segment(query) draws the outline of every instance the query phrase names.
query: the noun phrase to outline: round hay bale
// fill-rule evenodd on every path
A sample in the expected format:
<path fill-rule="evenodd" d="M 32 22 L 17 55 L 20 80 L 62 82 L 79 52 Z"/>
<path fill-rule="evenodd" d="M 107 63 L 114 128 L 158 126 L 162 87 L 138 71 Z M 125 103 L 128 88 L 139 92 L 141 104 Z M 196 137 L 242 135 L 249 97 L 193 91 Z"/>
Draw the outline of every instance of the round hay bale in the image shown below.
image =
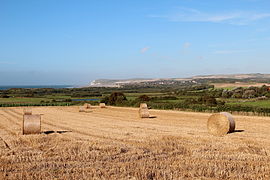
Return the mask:
<path fill-rule="evenodd" d="M 221 113 L 211 115 L 208 120 L 207 124 L 208 132 L 213 135 L 218 136 L 223 136 L 234 131 L 235 129 L 235 122 L 233 116 L 229 113 L 225 112 L 221 112 Z"/>
<path fill-rule="evenodd" d="M 227 116 L 227 117 L 230 122 L 230 128 L 228 133 L 231 133 L 235 131 L 235 121 L 232 115 L 233 114 L 231 114 L 227 112 L 222 112 L 219 114 L 222 114 L 226 116 Z"/>
<path fill-rule="evenodd" d="M 39 134 L 41 131 L 41 115 L 24 115 L 23 118 L 23 134 Z"/>
<path fill-rule="evenodd" d="M 105 103 L 101 103 L 99 104 L 100 108 L 106 108 L 106 104 Z"/>
<path fill-rule="evenodd" d="M 80 106 L 79 108 L 79 112 L 85 112 L 85 106 Z"/>
<path fill-rule="evenodd" d="M 147 110 L 148 107 L 146 103 L 141 103 L 140 106 L 140 108 L 146 108 Z"/>
<path fill-rule="evenodd" d="M 91 104 L 87 103 L 84 104 L 85 109 L 90 109 L 91 108 Z"/>
<path fill-rule="evenodd" d="M 140 118 L 149 118 L 150 116 L 149 110 L 146 108 L 140 108 L 139 110 L 139 114 Z"/>
<path fill-rule="evenodd" d="M 24 108 L 23 112 L 24 110 L 24 115 L 32 115 L 32 109 L 30 108 Z"/>

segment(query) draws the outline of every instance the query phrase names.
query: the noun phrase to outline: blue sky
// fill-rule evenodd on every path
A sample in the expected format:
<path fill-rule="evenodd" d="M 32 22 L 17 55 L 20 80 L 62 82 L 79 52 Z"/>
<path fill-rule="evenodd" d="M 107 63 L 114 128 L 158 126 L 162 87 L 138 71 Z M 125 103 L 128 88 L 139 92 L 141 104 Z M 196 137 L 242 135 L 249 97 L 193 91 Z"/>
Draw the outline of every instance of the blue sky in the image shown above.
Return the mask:
<path fill-rule="evenodd" d="M 94 79 L 103 78 L 147 78 L 188 77 L 194 75 L 211 74 L 246 73 L 270 73 L 270 0 L 264 0 L 132 0 L 0 0 L 0 85 L 35 85 L 58 84 L 74 84 L 78 85 L 87 84 Z"/>

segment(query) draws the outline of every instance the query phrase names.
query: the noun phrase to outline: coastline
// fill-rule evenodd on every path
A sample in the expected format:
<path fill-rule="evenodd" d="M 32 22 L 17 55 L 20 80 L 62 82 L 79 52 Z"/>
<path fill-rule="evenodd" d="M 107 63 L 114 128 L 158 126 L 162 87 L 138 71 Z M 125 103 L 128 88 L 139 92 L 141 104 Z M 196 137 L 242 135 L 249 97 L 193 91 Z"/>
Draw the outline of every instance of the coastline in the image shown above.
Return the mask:
<path fill-rule="evenodd" d="M 0 84 L 0 90 L 5 90 L 13 88 L 17 88 L 30 89 L 45 88 L 61 89 L 62 88 L 74 88 L 77 86 L 73 85 L 20 85 L 22 86 L 18 85 L 7 85 L 1 86 Z"/>

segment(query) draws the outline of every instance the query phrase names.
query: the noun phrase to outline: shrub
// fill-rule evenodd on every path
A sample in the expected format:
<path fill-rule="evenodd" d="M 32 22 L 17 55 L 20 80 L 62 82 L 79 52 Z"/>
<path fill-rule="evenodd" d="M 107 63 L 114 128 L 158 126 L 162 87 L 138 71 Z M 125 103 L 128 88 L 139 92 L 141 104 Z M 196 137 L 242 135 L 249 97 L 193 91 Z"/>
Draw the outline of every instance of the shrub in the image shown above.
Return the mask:
<path fill-rule="evenodd" d="M 8 95 L 1 95 L 0 98 L 10 98 L 10 96 Z"/>
<path fill-rule="evenodd" d="M 113 92 L 110 96 L 106 96 L 99 102 L 104 103 L 110 105 L 114 105 L 121 104 L 125 101 L 127 101 L 127 99 L 125 95 L 121 92 Z"/>
<path fill-rule="evenodd" d="M 175 100 L 179 99 L 175 96 L 159 96 L 161 97 L 155 97 L 151 99 L 153 100 Z"/>
<path fill-rule="evenodd" d="M 151 100 L 152 99 L 148 96 L 146 95 L 142 95 L 137 98 L 135 99 L 139 102 L 146 102 Z"/>
<path fill-rule="evenodd" d="M 242 98 L 255 98 L 256 97 L 256 93 L 255 90 L 247 90 L 245 91 L 244 92 Z"/>
<path fill-rule="evenodd" d="M 103 103 L 108 104 L 109 102 L 109 96 L 107 96 L 103 97 L 100 101 L 100 103 Z"/>

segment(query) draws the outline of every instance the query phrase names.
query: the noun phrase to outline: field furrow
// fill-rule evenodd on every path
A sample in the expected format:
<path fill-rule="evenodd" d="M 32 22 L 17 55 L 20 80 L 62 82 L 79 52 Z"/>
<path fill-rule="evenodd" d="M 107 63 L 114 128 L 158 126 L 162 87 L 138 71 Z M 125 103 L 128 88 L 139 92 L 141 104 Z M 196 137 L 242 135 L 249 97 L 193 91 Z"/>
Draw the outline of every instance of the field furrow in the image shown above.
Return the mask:
<path fill-rule="evenodd" d="M 23 108 L 1 108 L 0 115 L 0 163 L 0 179 L 104 179 L 194 179 L 203 177 L 207 179 L 266 179 L 270 177 L 270 134 L 269 130 L 270 117 L 235 116 L 238 131 L 222 137 L 211 136 L 207 133 L 206 122 L 210 114 L 206 113 L 181 112 L 173 111 L 150 110 L 151 114 L 157 117 L 148 119 L 139 119 L 137 108 L 126 108 L 110 107 L 103 109 L 93 107 L 89 113 L 78 113 L 78 107 L 32 107 L 33 114 L 42 114 L 42 134 L 32 135 L 22 135 L 21 131 Z"/>

